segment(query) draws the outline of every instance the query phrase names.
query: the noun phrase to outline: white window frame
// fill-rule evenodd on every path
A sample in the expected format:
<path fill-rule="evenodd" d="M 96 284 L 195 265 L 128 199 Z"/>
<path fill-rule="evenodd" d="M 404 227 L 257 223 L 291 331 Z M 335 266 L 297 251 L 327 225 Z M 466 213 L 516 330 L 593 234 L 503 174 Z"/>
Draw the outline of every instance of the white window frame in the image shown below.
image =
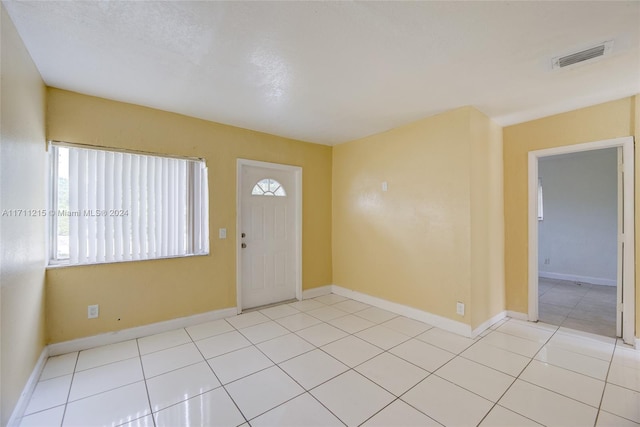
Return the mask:
<path fill-rule="evenodd" d="M 208 179 L 205 159 L 200 158 L 184 157 L 138 151 L 126 150 L 56 141 L 49 141 L 49 176 L 48 194 L 49 198 L 48 221 L 49 228 L 48 233 L 49 245 L 48 267 L 72 266 L 160 259 L 205 255 L 209 255 L 209 225 Z M 121 259 L 96 260 L 77 262 L 71 262 L 71 256 L 64 258 L 58 258 L 58 220 L 59 216 L 58 207 L 58 147 L 63 147 L 104 152 L 122 153 L 128 155 L 146 156 L 156 159 L 170 159 L 188 161 L 184 164 L 186 176 L 186 218 L 186 229 L 187 241 L 183 251 L 166 255 L 156 255 L 148 253 L 130 254 L 123 254 Z M 107 214 L 112 207 L 106 206 Z M 199 190 L 202 197 L 196 198 Z M 206 187 L 202 188 L 203 183 Z"/>
<path fill-rule="evenodd" d="M 272 178 L 264 178 L 255 184 L 252 189 L 252 196 L 282 197 L 286 197 L 287 195 L 286 191 L 282 184 L 276 180 Z M 266 191 L 263 185 L 264 181 L 267 181 L 267 187 Z M 274 189 L 271 188 L 273 184 L 278 186 Z"/>
<path fill-rule="evenodd" d="M 539 221 L 543 221 L 544 217 L 544 213 L 543 200 L 544 202 L 543 191 L 542 178 L 538 176 L 538 184 L 537 203 L 538 201 L 537 208 L 537 218 Z"/>

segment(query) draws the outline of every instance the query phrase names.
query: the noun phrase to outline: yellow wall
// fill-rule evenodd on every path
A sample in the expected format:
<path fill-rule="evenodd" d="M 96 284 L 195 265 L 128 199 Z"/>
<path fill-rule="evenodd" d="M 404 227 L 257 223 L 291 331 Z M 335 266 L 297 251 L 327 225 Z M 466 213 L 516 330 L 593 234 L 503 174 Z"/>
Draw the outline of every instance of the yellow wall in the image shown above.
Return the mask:
<path fill-rule="evenodd" d="M 638 102 L 637 97 L 631 97 L 540 119 L 504 128 L 504 140 L 505 212 L 505 274 L 508 310 L 524 313 L 528 312 L 528 249 L 527 210 L 528 152 L 535 150 L 628 136 L 635 134 L 637 139 L 640 135 L 637 123 L 634 130 L 634 107 Z M 640 185 L 636 173 L 636 202 L 640 201 Z M 640 150 L 636 150 L 636 165 L 640 164 Z M 636 242 L 640 231 L 638 221 L 636 227 Z M 640 314 L 640 304 L 635 311 Z M 636 274 L 636 285 L 640 276 Z"/>
<path fill-rule="evenodd" d="M 471 324 L 474 329 L 505 309 L 504 266 L 504 220 L 503 209 L 502 128 L 475 109 L 470 109 L 471 117 L 471 162 L 470 166 L 471 200 Z"/>
<path fill-rule="evenodd" d="M 45 345 L 45 293 L 44 276 L 45 254 L 45 219 L 41 217 L 12 216 L 2 215 L 0 219 L 0 367 L 0 392 L 1 398 L 0 425 L 6 425 L 33 369 Z M 0 6 L 1 32 L 1 73 L 0 166 L 0 215 L 4 210 L 21 209 L 46 209 L 44 187 L 45 175 L 45 87 L 38 72 L 6 12 L 4 6 Z"/>
<path fill-rule="evenodd" d="M 489 214 L 501 210 L 502 198 L 500 187 L 490 191 L 485 188 L 485 183 L 500 184 L 501 172 L 494 174 L 490 168 L 500 161 L 501 145 L 499 128 L 474 109 L 467 107 L 444 113 L 394 130 L 333 147 L 333 251 L 334 283 L 346 288 L 416 308 L 475 326 L 503 310 L 501 257 L 501 214 L 493 221 L 500 234 L 490 239 L 480 228 L 489 226 Z M 476 285 L 483 292 L 498 292 L 495 300 L 473 302 Z M 455 311 L 457 300 L 467 304 L 465 317 L 458 316 Z M 478 251 L 486 251 L 490 248 L 492 252 L 484 258 L 475 260 Z M 472 279 L 472 273 L 481 270 L 482 277 Z M 383 193 L 381 185 L 386 180 L 389 190 Z M 481 179 L 482 183 L 472 184 L 473 179 Z"/>
<path fill-rule="evenodd" d="M 47 326 L 50 342 L 58 342 L 214 310 L 236 306 L 235 248 L 236 196 L 236 159 L 241 158 L 302 166 L 303 173 L 303 290 L 330 284 L 332 279 L 331 250 L 331 147 L 301 142 L 152 109 L 50 88 L 48 92 L 47 125 L 47 139 L 205 158 L 209 168 L 211 254 L 207 256 L 51 269 L 47 270 Z M 86 314 L 89 304 L 100 304 L 100 318 L 88 320 Z M 227 228 L 229 239 L 218 240 L 218 228 Z"/>

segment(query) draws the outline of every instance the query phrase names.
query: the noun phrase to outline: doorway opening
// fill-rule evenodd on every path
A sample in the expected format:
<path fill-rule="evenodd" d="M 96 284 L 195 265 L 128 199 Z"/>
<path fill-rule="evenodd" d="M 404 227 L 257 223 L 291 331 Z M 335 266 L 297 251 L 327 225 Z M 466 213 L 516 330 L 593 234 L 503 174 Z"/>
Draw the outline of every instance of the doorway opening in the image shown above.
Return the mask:
<path fill-rule="evenodd" d="M 618 207 L 619 147 L 541 157 L 538 161 L 539 189 L 538 207 L 539 277 L 538 285 L 539 309 L 539 321 L 611 337 L 619 336 L 619 323 L 617 319 L 618 230 L 622 212 Z"/>
<path fill-rule="evenodd" d="M 565 327 L 604 335 L 621 337 L 628 343 L 633 342 L 635 333 L 634 226 L 633 137 L 629 137 L 529 152 L 529 321 L 539 320 Z"/>
<path fill-rule="evenodd" d="M 293 299 L 302 299 L 302 171 L 301 167 L 241 159 L 237 160 L 237 256 L 236 269 L 237 307 L 239 313 L 247 309 L 263 306 Z"/>

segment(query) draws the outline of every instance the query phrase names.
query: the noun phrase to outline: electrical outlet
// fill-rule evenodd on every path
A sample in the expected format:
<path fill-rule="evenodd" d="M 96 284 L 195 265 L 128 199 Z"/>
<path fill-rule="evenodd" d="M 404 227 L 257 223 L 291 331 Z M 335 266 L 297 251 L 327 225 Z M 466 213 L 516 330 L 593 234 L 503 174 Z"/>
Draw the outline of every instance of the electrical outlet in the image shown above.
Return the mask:
<path fill-rule="evenodd" d="M 545 258 L 544 260 L 544 264 L 547 265 L 551 264 L 550 263 L 550 258 Z"/>
<path fill-rule="evenodd" d="M 463 316 L 464 316 L 465 306 L 465 304 L 461 302 L 457 302 L 456 309 L 457 314 Z"/>
<path fill-rule="evenodd" d="M 99 316 L 99 305 L 89 305 L 88 308 L 88 317 L 89 319 L 98 318 Z"/>

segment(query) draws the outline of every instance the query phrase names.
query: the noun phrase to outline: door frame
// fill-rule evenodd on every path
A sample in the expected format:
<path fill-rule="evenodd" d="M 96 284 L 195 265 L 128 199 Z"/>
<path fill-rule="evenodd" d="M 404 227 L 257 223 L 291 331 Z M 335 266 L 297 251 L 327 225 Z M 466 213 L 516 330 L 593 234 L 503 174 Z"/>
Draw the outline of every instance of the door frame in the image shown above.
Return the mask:
<path fill-rule="evenodd" d="M 295 196 L 295 210 L 294 214 L 295 226 L 295 260 L 294 265 L 295 289 L 296 299 L 302 300 L 302 167 L 282 164 L 237 158 L 237 165 L 236 194 L 236 277 L 237 311 L 239 315 L 242 311 L 242 256 L 241 249 L 242 203 L 242 172 L 245 167 L 257 167 L 289 172 L 293 172 L 295 185 L 295 191 L 287 193 Z"/>
<path fill-rule="evenodd" d="M 623 197 L 623 225 L 624 233 L 621 240 L 625 248 L 622 261 L 623 265 L 622 275 L 624 308 L 622 322 L 624 343 L 635 344 L 635 256 L 634 205 L 635 198 L 634 181 L 634 141 L 633 136 L 612 139 L 544 149 L 528 152 L 528 301 L 528 320 L 533 321 L 538 321 L 538 218 L 537 214 L 538 172 L 538 162 L 539 158 L 561 154 L 574 153 L 599 149 L 622 147 L 624 160 L 623 165 L 623 194 L 618 193 L 618 198 Z"/>

